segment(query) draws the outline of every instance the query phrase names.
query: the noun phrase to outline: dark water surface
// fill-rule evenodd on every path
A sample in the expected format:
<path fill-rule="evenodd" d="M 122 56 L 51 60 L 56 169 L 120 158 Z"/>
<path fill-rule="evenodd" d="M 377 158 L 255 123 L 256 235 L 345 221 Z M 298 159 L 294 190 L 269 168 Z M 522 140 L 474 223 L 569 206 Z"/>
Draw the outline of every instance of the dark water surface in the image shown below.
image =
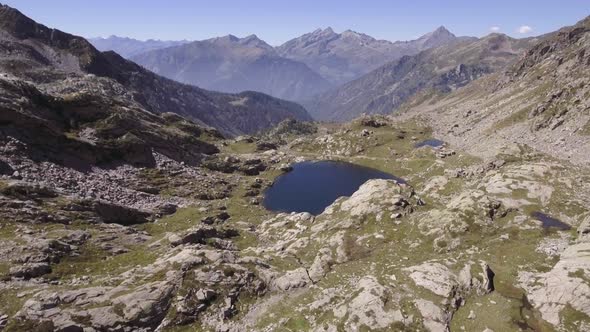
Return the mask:
<path fill-rule="evenodd" d="M 385 172 L 370 168 L 343 162 L 331 161 L 321 161 L 317 162 L 302 162 L 293 165 L 293 170 L 277 178 L 274 184 L 265 193 L 263 204 L 268 210 L 283 212 L 308 212 L 315 215 L 319 214 L 339 197 L 352 195 L 362 184 L 371 179 L 394 179 L 404 184 L 403 180 Z"/>
<path fill-rule="evenodd" d="M 415 144 L 415 148 L 419 148 L 425 146 L 435 147 L 439 147 L 443 145 L 444 143 L 443 141 L 436 139 L 429 139 Z"/>
<path fill-rule="evenodd" d="M 559 230 L 570 230 L 571 226 L 570 225 L 550 216 L 545 214 L 541 212 L 534 212 L 530 215 L 534 218 L 542 222 L 542 226 L 545 228 L 555 228 Z"/>

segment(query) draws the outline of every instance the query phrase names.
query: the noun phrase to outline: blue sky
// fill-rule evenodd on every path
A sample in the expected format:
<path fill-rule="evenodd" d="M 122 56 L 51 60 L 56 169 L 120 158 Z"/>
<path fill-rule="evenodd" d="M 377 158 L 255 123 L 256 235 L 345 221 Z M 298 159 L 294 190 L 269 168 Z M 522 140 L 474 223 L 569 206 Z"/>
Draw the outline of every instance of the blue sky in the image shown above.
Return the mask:
<path fill-rule="evenodd" d="M 365 33 L 377 38 L 391 40 L 410 40 L 443 25 L 457 35 L 484 36 L 493 29 L 514 36 L 526 36 L 542 34 L 576 22 L 590 14 L 590 0 L 514 0 L 510 1 L 502 0 L 489 1 L 485 0 L 412 0 L 408 1 L 386 0 L 345 1 L 321 0 L 299 0 L 295 1 L 277 0 L 161 0 L 157 1 L 107 0 L 95 1 L 73 0 L 0 0 L 1 2 L 17 8 L 34 19 L 48 26 L 86 37 L 117 35 L 143 39 L 184 39 L 197 40 L 229 34 L 240 36 L 255 34 L 270 43 L 276 45 L 317 28 L 330 26 L 338 32 L 349 29 Z"/>

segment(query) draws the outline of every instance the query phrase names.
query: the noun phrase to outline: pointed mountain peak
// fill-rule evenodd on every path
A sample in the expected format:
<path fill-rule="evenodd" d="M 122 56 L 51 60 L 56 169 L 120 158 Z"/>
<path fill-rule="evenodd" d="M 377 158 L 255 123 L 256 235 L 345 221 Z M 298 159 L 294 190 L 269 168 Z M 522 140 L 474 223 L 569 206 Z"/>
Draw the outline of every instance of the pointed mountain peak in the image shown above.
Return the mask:
<path fill-rule="evenodd" d="M 341 35 L 345 37 L 360 39 L 367 41 L 375 41 L 375 38 L 372 37 L 366 34 L 358 32 L 348 29 L 349 30 L 344 31 Z"/>
<path fill-rule="evenodd" d="M 362 34 L 357 32 L 350 29 L 345 30 L 342 34 L 351 35 L 362 35 Z"/>
<path fill-rule="evenodd" d="M 437 47 L 444 44 L 457 39 L 457 37 L 443 26 L 441 26 L 436 29 L 420 37 L 416 41 L 422 44 L 422 47 L 427 48 Z"/>
<path fill-rule="evenodd" d="M 422 36 L 420 39 L 444 38 L 452 38 L 457 37 L 452 33 L 445 27 L 441 25 L 437 29 Z"/>
<path fill-rule="evenodd" d="M 255 47 L 262 48 L 275 51 L 274 50 L 274 48 L 254 34 L 248 36 L 241 39 L 240 40 L 240 44 Z"/>
<path fill-rule="evenodd" d="M 232 34 L 228 34 L 228 35 L 217 37 L 205 40 L 206 41 L 212 42 L 215 43 L 236 43 L 240 41 L 241 39 L 238 37 Z"/>
<path fill-rule="evenodd" d="M 324 28 L 326 29 L 319 28 L 310 33 L 312 35 L 327 36 L 336 34 L 332 28 L 330 27 Z"/>
<path fill-rule="evenodd" d="M 444 33 L 447 34 L 451 34 L 451 32 L 444 26 L 442 25 L 437 28 L 437 29 L 433 31 L 433 33 L 438 34 Z"/>
<path fill-rule="evenodd" d="M 247 42 L 257 42 L 262 41 L 257 35 L 253 34 L 251 34 L 241 39 L 242 41 Z"/>

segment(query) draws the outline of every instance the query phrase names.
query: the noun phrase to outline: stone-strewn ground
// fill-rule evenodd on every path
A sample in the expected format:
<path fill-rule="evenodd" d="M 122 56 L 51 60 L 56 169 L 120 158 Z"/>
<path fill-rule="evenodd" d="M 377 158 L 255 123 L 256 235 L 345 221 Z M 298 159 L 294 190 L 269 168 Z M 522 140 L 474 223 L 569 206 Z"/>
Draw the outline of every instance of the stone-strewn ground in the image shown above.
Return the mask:
<path fill-rule="evenodd" d="M 107 168 L 95 167 L 83 172 L 47 161 L 37 163 L 20 153 L 27 143 L 11 143 L 12 152 L 0 155 L 5 171 L 1 180 L 0 281 L 0 322 L 6 331 L 36 330 L 79 331 L 261 331 L 294 330 L 335 331 L 380 330 L 553 331 L 587 330 L 590 304 L 588 297 L 589 263 L 586 256 L 590 171 L 521 147 L 483 160 L 449 146 L 414 148 L 415 144 L 432 136 L 430 129 L 412 121 L 395 122 L 383 117 L 361 118 L 347 125 L 310 127 L 291 122 L 265 136 L 212 141 L 221 151 L 192 166 L 154 152 L 154 167 L 139 167 L 126 164 Z M 265 188 L 294 161 L 336 159 L 373 167 L 403 178 L 408 185 L 389 180 L 370 180 L 350 197 L 340 198 L 319 215 L 274 213 L 259 206 Z M 530 214 L 539 210 L 571 226 L 571 230 L 546 229 Z"/>

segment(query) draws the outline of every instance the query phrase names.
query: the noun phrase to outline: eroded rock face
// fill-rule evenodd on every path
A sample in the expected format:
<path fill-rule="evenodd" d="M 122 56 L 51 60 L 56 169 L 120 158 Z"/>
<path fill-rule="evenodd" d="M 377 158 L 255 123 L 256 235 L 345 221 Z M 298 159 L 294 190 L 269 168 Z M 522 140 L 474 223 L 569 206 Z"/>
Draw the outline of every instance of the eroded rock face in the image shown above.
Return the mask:
<path fill-rule="evenodd" d="M 280 290 L 286 291 L 292 289 L 300 288 L 305 286 L 311 283 L 311 280 L 306 269 L 304 268 L 299 268 L 294 270 L 289 271 L 282 276 L 276 279 L 274 282 L 274 286 Z"/>
<path fill-rule="evenodd" d="M 341 318 L 347 317 L 346 326 L 350 329 L 357 329 L 362 326 L 366 326 L 372 329 L 384 329 L 389 327 L 395 322 L 404 322 L 405 320 L 400 310 L 387 310 L 385 306 L 386 302 L 387 291 L 373 276 L 366 276 L 358 281 L 358 294 L 351 299 L 347 304 L 339 307 L 334 310 L 334 316 Z"/>
<path fill-rule="evenodd" d="M 433 263 L 425 263 L 418 266 L 407 268 L 406 271 L 410 272 L 410 276 L 417 285 L 425 288 L 437 295 L 447 298 L 451 296 L 457 285 L 456 277 L 445 265 L 435 262 Z"/>
<path fill-rule="evenodd" d="M 583 242 L 571 246 L 561 253 L 559 262 L 549 271 L 545 273 L 540 273 L 522 272 L 519 276 L 522 287 L 527 291 L 527 295 L 531 304 L 541 312 L 543 319 L 554 325 L 559 325 L 561 322 L 560 312 L 569 306 L 576 310 L 590 316 L 590 299 L 587 294 L 590 294 L 590 286 L 587 281 L 590 274 L 590 242 Z"/>
<path fill-rule="evenodd" d="M 424 317 L 424 325 L 430 332 L 449 331 L 448 326 L 452 317 L 450 313 L 443 310 L 432 302 L 427 300 L 418 299 L 414 302 L 421 315 Z"/>

